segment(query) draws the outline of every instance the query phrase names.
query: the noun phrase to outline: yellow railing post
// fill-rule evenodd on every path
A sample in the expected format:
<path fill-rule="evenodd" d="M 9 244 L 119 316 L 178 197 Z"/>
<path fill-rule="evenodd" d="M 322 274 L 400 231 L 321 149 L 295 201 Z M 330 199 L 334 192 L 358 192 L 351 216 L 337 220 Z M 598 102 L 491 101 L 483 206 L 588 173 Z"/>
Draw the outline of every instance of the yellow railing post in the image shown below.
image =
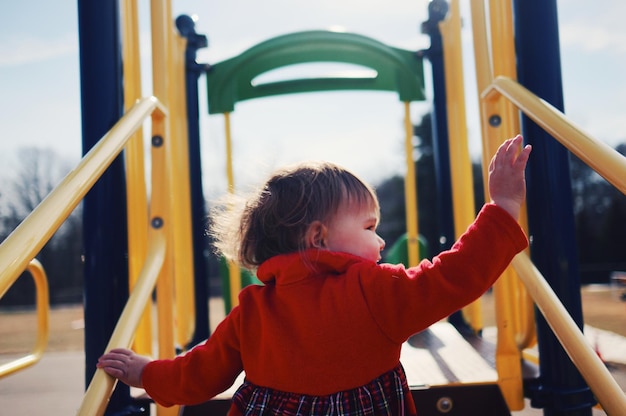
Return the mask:
<path fill-rule="evenodd" d="M 519 410 L 524 407 L 523 394 L 523 384 L 521 364 L 521 352 L 516 342 L 517 318 L 517 307 L 515 295 L 516 277 L 515 271 L 509 266 L 500 278 L 494 285 L 494 295 L 496 311 L 497 335 L 496 358 L 496 367 L 498 371 L 498 382 L 508 405 L 511 410 Z M 484 102 L 481 108 L 485 109 L 482 119 L 484 124 L 488 125 L 488 135 L 483 139 L 485 144 L 483 151 L 485 157 L 489 158 L 506 138 L 515 136 L 519 131 L 518 113 L 507 103 L 503 101 L 493 103 Z M 494 77 L 501 71 L 514 71 L 514 44 L 510 35 L 512 27 L 507 28 L 500 18 L 509 17 L 496 2 L 490 0 L 489 4 L 491 36 L 491 52 Z M 483 170 L 487 171 L 488 163 L 484 163 Z M 488 188 L 484 187 L 488 198 Z M 513 68 L 509 61 L 513 59 Z"/>
<path fill-rule="evenodd" d="M 127 213 L 128 234 L 129 288 L 132 292 L 146 255 L 148 232 L 148 214 L 145 175 L 143 130 L 139 128 L 131 138 L 125 150 Z M 137 0 L 124 0 L 122 17 L 123 35 L 123 61 L 125 81 L 124 86 L 124 102 L 126 111 L 142 96 L 141 92 L 140 57 Z M 137 353 L 145 355 L 152 355 L 152 333 L 151 306 L 147 305 L 137 331 L 134 343 L 134 349 Z"/>
<path fill-rule="evenodd" d="M 521 368 L 521 353 L 515 340 L 516 336 L 515 328 L 516 324 L 513 292 L 515 275 L 513 270 L 510 266 L 493 286 L 496 302 L 497 343 L 496 350 L 496 365 L 498 372 L 498 382 L 508 406 L 512 411 L 524 408 L 523 393 L 523 384 Z M 493 13 L 489 23 L 491 30 L 491 37 L 487 34 L 487 24 L 484 0 L 472 0 L 471 4 L 475 58 L 478 90 L 481 91 L 489 85 L 496 70 L 506 70 L 508 64 L 494 63 L 498 59 L 506 60 L 510 55 L 500 55 L 504 45 L 510 46 L 507 41 L 499 38 L 507 35 L 501 32 L 503 28 L 499 22 L 494 22 Z M 511 133 L 511 109 L 503 108 L 503 103 L 490 100 L 480 100 L 482 134 L 483 176 L 484 184 L 488 183 L 487 170 L 491 156 L 503 140 L 517 133 Z M 486 201 L 490 199 L 487 186 L 485 186 Z M 489 39 L 491 39 L 491 53 L 489 46 Z"/>
<path fill-rule="evenodd" d="M 230 118 L 230 113 L 224 113 L 225 136 L 226 152 L 226 174 L 227 178 L 228 192 L 232 194 L 235 190 L 232 148 L 232 140 Z M 233 261 L 228 261 L 229 283 L 229 288 L 231 308 L 237 306 L 238 302 L 238 295 L 241 290 L 241 271 L 239 265 Z"/>
<path fill-rule="evenodd" d="M 163 176 L 153 177 L 152 186 L 160 187 L 162 191 L 152 202 L 161 214 L 158 218 L 153 217 L 151 221 L 160 221 L 167 239 L 167 248 L 164 263 L 157 284 L 158 352 L 158 357 L 162 359 L 169 359 L 175 357 L 174 336 L 174 291 L 175 255 L 174 248 L 175 242 L 172 216 L 174 212 L 173 203 L 174 196 L 172 191 L 173 169 L 174 165 L 172 151 L 173 146 L 170 127 L 167 119 L 153 119 L 152 134 L 153 141 L 152 152 L 153 166 L 162 165 L 159 169 L 153 170 L 153 174 L 163 173 Z M 153 93 L 160 98 L 168 109 L 171 105 L 168 86 L 168 61 L 171 55 L 169 30 L 171 31 L 170 2 L 165 0 L 151 0 L 152 61 Z M 157 406 L 158 416 L 178 414 L 178 407 L 166 408 L 162 406 Z"/>
<path fill-rule="evenodd" d="M 474 220 L 475 214 L 475 206 L 472 167 L 467 136 L 467 124 L 465 102 L 465 89 L 463 77 L 463 71 L 458 70 L 463 67 L 461 28 L 461 20 L 459 0 L 452 0 L 447 17 L 439 25 L 443 41 L 443 48 L 445 68 L 445 74 L 447 113 L 449 137 L 450 162 L 454 224 L 456 239 L 460 236 Z M 481 298 L 464 308 L 464 313 L 468 319 L 469 324 L 476 333 L 483 329 Z"/>
<path fill-rule="evenodd" d="M 410 102 L 404 102 L 405 148 L 406 168 L 404 192 L 405 197 L 407 232 L 407 240 L 408 266 L 417 266 L 420 258 L 419 248 L 418 209 L 418 196 L 415 171 L 415 162 L 413 156 L 414 151 L 412 141 L 413 135 L 413 127 L 410 117 Z"/>
<path fill-rule="evenodd" d="M 517 78 L 515 47 L 513 31 L 514 26 L 512 8 L 512 2 L 490 0 L 490 21 L 492 45 L 492 60 L 494 77 L 505 76 L 513 79 Z M 506 274 L 510 276 L 507 290 L 496 294 L 497 306 L 512 302 L 516 307 L 512 310 L 511 320 L 513 324 L 515 341 L 520 349 L 533 345 L 536 341 L 533 304 L 522 283 L 512 270 Z M 521 132 L 519 111 L 511 102 L 503 101 L 496 104 L 501 112 L 501 125 L 498 129 L 501 137 L 490 137 L 494 151 L 503 140 L 509 137 L 513 137 Z M 526 205 L 523 203 L 519 221 L 523 228 L 528 232 Z"/>
<path fill-rule="evenodd" d="M 180 86 L 185 86 L 185 52 L 187 40 L 173 31 L 169 30 L 171 54 L 169 61 L 169 71 L 170 123 L 170 128 L 173 170 L 172 175 L 173 215 L 172 219 L 174 229 L 175 275 L 176 343 L 184 348 L 192 340 L 195 325 L 193 242 L 192 237 L 190 175 L 186 101 L 186 89 Z"/>

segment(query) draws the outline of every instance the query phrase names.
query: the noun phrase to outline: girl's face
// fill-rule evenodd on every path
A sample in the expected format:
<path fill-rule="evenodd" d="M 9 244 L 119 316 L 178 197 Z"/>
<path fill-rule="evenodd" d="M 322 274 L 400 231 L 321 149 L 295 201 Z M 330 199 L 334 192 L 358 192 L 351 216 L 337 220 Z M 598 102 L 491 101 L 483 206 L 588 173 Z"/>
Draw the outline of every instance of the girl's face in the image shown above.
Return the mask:
<path fill-rule="evenodd" d="M 353 203 L 351 204 L 343 204 L 327 225 L 326 235 L 324 239 L 325 246 L 328 250 L 333 251 L 345 252 L 356 255 L 375 262 L 380 261 L 381 257 L 380 253 L 385 248 L 385 242 L 376 232 L 379 219 L 377 213 L 373 207 L 363 206 Z"/>

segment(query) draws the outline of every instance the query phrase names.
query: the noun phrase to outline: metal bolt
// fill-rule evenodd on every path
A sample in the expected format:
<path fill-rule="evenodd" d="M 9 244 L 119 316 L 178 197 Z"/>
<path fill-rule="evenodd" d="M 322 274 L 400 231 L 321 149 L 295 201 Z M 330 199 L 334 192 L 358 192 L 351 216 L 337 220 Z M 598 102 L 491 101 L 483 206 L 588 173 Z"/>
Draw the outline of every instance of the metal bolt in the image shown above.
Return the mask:
<path fill-rule="evenodd" d="M 157 147 L 159 147 L 163 145 L 163 141 L 164 141 L 162 136 L 157 135 L 152 137 L 152 146 Z"/>
<path fill-rule="evenodd" d="M 158 229 L 162 227 L 164 223 L 163 219 L 160 217 L 154 217 L 151 221 L 151 226 L 156 229 Z"/>
<path fill-rule="evenodd" d="M 499 127 L 501 124 L 502 120 L 500 116 L 496 114 L 489 116 L 489 124 L 493 127 Z"/>
<path fill-rule="evenodd" d="M 441 413 L 448 413 L 452 410 L 453 406 L 453 400 L 449 397 L 444 397 L 446 396 L 439 398 L 436 404 L 436 406 L 437 410 Z"/>

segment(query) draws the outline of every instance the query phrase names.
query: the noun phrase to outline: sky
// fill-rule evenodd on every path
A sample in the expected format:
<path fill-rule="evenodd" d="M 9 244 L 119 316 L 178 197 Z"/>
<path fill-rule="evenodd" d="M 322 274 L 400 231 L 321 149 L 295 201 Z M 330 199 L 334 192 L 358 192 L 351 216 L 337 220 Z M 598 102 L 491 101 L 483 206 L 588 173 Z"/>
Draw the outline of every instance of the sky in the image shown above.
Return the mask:
<path fill-rule="evenodd" d="M 404 173 L 403 134 L 403 107 L 395 94 L 376 92 L 333 92 L 282 96 L 238 103 L 232 118 L 233 148 L 236 188 L 253 184 L 274 167 L 304 159 L 328 159 L 344 165 L 375 184 L 392 175 Z M 76 0 L 4 2 L 0 10 L 0 181 L 6 180 L 20 162 L 16 150 L 27 146 L 50 147 L 64 158 L 78 161 L 81 153 L 80 76 L 79 72 L 77 4 Z M 286 0 L 203 0 L 172 0 L 173 17 L 183 14 L 197 15 L 196 31 L 208 37 L 209 47 L 198 52 L 198 62 L 215 63 L 236 55 L 259 42 L 283 34 L 305 30 L 337 28 L 371 37 L 393 46 L 411 50 L 428 49 L 431 39 L 420 32 L 420 24 L 427 19 L 427 0 L 341 0 L 320 0 L 313 2 Z M 621 21 L 626 13 L 626 3 L 621 0 L 558 0 L 562 71 L 566 115 L 585 131 L 612 146 L 626 141 L 626 28 Z M 205 194 L 214 195 L 226 190 L 223 121 L 221 116 L 208 116 L 206 97 L 201 95 L 201 139 Z M 468 0 L 462 0 L 464 57 L 468 64 L 465 77 L 468 118 L 468 132 L 472 155 L 478 158 L 480 138 L 475 82 L 471 65 L 473 57 Z M 150 68 L 149 1 L 140 0 L 142 67 L 145 73 L 143 95 L 151 95 Z M 428 101 L 411 105 L 412 122 L 417 123 L 432 104 Z M 205 87 L 201 78 L 200 89 L 202 95 Z"/>

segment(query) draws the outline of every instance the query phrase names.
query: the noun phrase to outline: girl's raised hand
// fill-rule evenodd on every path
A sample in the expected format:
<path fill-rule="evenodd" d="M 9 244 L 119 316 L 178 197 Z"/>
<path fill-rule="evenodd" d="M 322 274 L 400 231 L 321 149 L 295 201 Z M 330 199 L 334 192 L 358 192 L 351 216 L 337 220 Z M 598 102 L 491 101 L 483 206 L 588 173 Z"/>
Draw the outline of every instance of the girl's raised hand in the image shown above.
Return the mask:
<path fill-rule="evenodd" d="M 531 146 L 527 145 L 520 150 L 523 139 L 521 135 L 517 135 L 516 137 L 505 141 L 497 150 L 489 165 L 489 191 L 492 202 L 504 209 L 512 216 L 518 220 L 521 205 L 525 198 L 526 192 L 525 169 L 531 150 Z"/>

